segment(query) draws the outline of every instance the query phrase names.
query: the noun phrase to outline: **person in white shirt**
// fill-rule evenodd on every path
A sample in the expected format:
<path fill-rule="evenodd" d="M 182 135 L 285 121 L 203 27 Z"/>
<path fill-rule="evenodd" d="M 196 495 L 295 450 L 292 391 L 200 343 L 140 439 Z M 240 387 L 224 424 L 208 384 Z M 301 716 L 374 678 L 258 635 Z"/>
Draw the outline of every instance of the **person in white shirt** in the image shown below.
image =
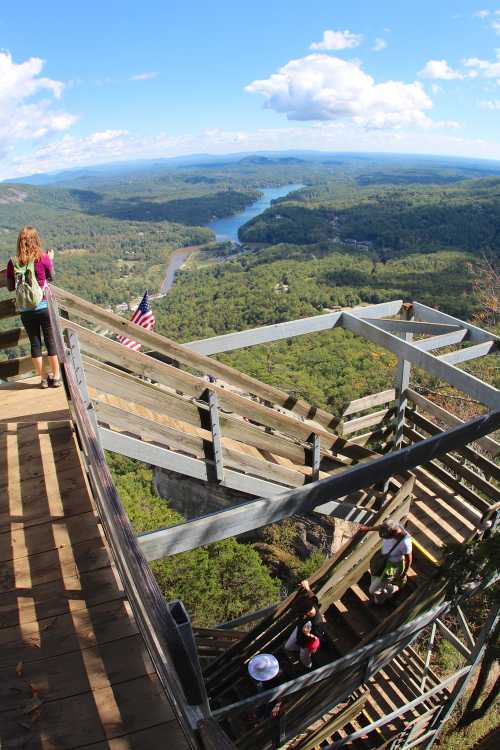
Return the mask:
<path fill-rule="evenodd" d="M 410 535 L 402 525 L 392 519 L 388 519 L 379 525 L 375 526 L 361 526 L 359 530 L 363 532 L 378 531 L 382 540 L 382 546 L 380 560 L 383 566 L 381 570 L 372 575 L 369 591 L 375 603 L 381 603 L 401 589 L 405 585 L 408 572 L 412 562 L 412 540 Z"/>

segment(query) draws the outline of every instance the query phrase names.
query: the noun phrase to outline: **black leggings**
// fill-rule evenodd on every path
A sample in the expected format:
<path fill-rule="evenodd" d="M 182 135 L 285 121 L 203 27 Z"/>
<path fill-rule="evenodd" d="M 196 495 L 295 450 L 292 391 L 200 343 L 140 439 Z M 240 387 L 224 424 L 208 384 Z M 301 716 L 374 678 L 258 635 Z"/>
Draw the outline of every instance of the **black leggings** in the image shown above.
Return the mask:
<path fill-rule="evenodd" d="M 42 343 L 41 339 L 43 331 L 43 336 L 48 355 L 53 356 L 56 352 L 54 337 L 50 321 L 48 307 L 43 309 L 24 312 L 21 313 L 21 319 L 30 341 L 31 347 L 31 357 L 42 357 Z"/>

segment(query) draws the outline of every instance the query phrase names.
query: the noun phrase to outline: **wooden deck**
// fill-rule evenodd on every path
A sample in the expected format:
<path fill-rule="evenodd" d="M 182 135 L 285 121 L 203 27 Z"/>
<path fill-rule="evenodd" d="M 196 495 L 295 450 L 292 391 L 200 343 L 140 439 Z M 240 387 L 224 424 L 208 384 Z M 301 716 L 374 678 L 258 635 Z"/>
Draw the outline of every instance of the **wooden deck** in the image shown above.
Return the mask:
<path fill-rule="evenodd" d="M 86 482 L 63 389 L 42 391 L 33 379 L 0 386 L 0 676 L 0 747 L 4 750 L 68 750 L 75 748 L 138 750 L 167 746 L 180 750 L 188 746 L 151 663 L 110 556 Z"/>

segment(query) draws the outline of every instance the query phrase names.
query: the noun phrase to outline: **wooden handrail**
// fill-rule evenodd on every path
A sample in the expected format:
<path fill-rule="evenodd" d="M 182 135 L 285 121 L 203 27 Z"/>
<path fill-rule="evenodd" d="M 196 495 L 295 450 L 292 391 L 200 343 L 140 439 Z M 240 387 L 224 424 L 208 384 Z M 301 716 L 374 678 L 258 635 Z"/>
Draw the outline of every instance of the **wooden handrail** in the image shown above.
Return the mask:
<path fill-rule="evenodd" d="M 71 362 L 67 355 L 60 325 L 56 301 L 49 287 L 47 294 L 50 315 L 59 360 L 73 420 L 80 439 L 92 489 L 106 537 L 140 631 L 148 650 L 165 693 L 182 728 L 188 745 L 194 750 L 198 750 L 196 728 L 201 720 L 211 718 L 200 669 L 184 639 L 180 635 L 176 622 L 141 551 L 127 515 L 119 497 L 97 437 L 80 393 Z"/>

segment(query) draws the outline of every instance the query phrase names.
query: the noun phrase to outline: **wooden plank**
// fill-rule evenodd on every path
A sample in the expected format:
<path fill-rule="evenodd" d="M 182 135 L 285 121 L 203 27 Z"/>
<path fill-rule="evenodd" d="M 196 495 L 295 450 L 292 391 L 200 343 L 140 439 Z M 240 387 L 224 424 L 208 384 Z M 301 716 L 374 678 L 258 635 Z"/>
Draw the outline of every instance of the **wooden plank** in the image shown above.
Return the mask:
<path fill-rule="evenodd" d="M 107 601 L 123 598 L 124 594 L 118 587 L 115 574 L 111 568 L 107 567 L 67 579 L 54 581 L 31 588 L 28 597 L 18 597 L 18 601 L 14 601 L 10 592 L 0 594 L 0 619 L 1 627 L 9 627 L 17 624 L 20 618 L 25 624 L 44 618 L 54 617 L 69 612 L 70 593 L 74 594 L 75 599 L 73 603 L 74 610 L 90 606 Z"/>
<path fill-rule="evenodd" d="M 97 393 L 113 395 L 130 403 L 145 407 L 160 415 L 179 420 L 200 429 L 204 423 L 203 416 L 208 410 L 207 404 L 197 400 L 189 399 L 170 392 L 159 386 L 139 380 L 131 374 L 124 373 L 88 357 L 84 357 L 87 382 L 93 389 L 93 397 Z M 305 465 L 309 444 L 304 441 L 293 440 L 277 433 L 267 431 L 263 428 L 221 411 L 219 416 L 222 432 L 225 437 L 291 460 L 296 464 Z M 325 460 L 323 467 L 325 471 L 332 468 L 331 464 L 340 466 L 345 465 L 345 461 L 338 461 L 330 450 L 323 449 L 321 452 Z"/>
<path fill-rule="evenodd" d="M 365 428 L 377 425 L 389 419 L 394 413 L 394 409 L 384 409 L 379 411 L 358 417 L 342 423 L 341 429 L 342 431 L 342 435 L 349 435 Z"/>
<path fill-rule="evenodd" d="M 455 325 L 468 329 L 468 339 L 474 343 L 476 342 L 481 343 L 487 341 L 494 340 L 500 343 L 500 337 L 494 335 L 470 323 L 462 321 L 459 319 L 435 309 L 414 301 L 413 308 L 414 315 L 417 320 Z"/>
<path fill-rule="evenodd" d="M 184 750 L 188 747 L 181 729 L 174 720 L 131 733 L 130 732 L 121 737 L 113 738 L 106 741 L 80 747 L 79 750 L 131 750 L 131 748 L 139 750 L 157 750 L 166 746 L 172 748 L 172 750 Z"/>
<path fill-rule="evenodd" d="M 8 299 L 0 301 L 0 319 L 3 319 L 13 317 L 17 315 L 15 305 L 15 301 L 12 299 Z"/>
<path fill-rule="evenodd" d="M 431 374 L 446 381 L 456 388 L 478 400 L 493 410 L 500 408 L 500 392 L 494 387 L 484 382 L 472 375 L 442 361 L 430 354 L 419 349 L 414 345 L 379 329 L 375 326 L 352 315 L 344 313 L 342 319 L 344 327 L 352 332 L 364 337 L 376 344 L 384 347 L 418 367 L 422 368 Z"/>
<path fill-rule="evenodd" d="M 456 452 L 469 460 L 473 464 L 482 470 L 486 474 L 492 476 L 495 480 L 500 482 L 500 467 L 495 463 L 468 446 L 465 446 Z M 431 421 L 425 418 L 420 412 L 413 411 L 409 413 L 409 421 L 431 435 L 442 433 L 444 430 Z"/>
<path fill-rule="evenodd" d="M 0 269 L 0 288 L 6 287 L 7 283 L 6 276 L 6 268 L 2 268 L 4 269 Z"/>
<path fill-rule="evenodd" d="M 351 415 L 371 408 L 389 403 L 395 399 L 395 389 L 389 389 L 375 394 L 373 394 L 351 401 L 343 411 L 342 414 L 343 418 Z"/>
<path fill-rule="evenodd" d="M 0 361 L 0 379 L 6 379 L 32 372 L 34 372 L 34 370 L 31 357 L 28 356 Z M 44 368 L 48 368 L 48 359 L 45 354 L 43 357 Z"/>
<path fill-rule="evenodd" d="M 117 333 L 123 334 L 139 342 L 146 347 L 207 375 L 217 376 L 227 383 L 287 409 L 304 418 L 320 420 L 323 425 L 333 427 L 338 423 L 338 419 L 324 410 L 312 406 L 301 399 L 297 399 L 275 387 L 266 384 L 214 359 L 190 350 L 186 347 L 156 333 L 149 331 L 115 314 L 83 300 L 68 292 L 52 287 L 60 306 L 68 311 L 93 322 L 100 323 Z"/>
<path fill-rule="evenodd" d="M 0 685 L 0 714 L 16 709 L 22 710 L 32 698 L 34 690 L 42 701 L 56 701 L 91 690 L 96 691 L 124 681 L 140 678 L 144 675 L 153 674 L 154 670 L 141 637 L 136 634 L 94 647 L 89 647 L 67 654 L 30 662 L 23 664 L 22 680 L 14 674 L 4 671 Z"/>
<path fill-rule="evenodd" d="M 14 667 L 20 662 L 26 664 L 35 661 L 43 661 L 48 658 L 61 656 L 68 653 L 79 652 L 84 644 L 89 647 L 105 644 L 137 633 L 138 629 L 127 601 L 120 598 L 87 607 L 54 617 L 40 618 L 30 623 L 0 628 L 0 668 Z"/>
<path fill-rule="evenodd" d="M 451 426 L 455 426 L 460 424 L 464 424 L 464 421 L 428 399 L 412 389 L 409 389 L 408 396 L 411 401 L 428 413 L 440 419 Z M 477 444 L 493 457 L 500 453 L 500 444 L 491 437 L 484 437 L 477 441 Z"/>
<path fill-rule="evenodd" d="M 139 541 L 147 556 L 162 557 L 243 533 L 250 530 L 272 523 L 300 512 L 306 512 L 325 502 L 349 495 L 353 491 L 371 486 L 401 472 L 410 470 L 493 430 L 500 421 L 500 411 L 474 419 L 466 425 L 454 428 L 445 434 L 432 437 L 427 440 L 394 453 L 374 459 L 369 463 L 349 468 L 337 475 L 286 493 L 271 499 L 263 498 L 240 505 L 234 508 L 205 516 L 198 519 L 157 532 L 140 536 Z"/>
<path fill-rule="evenodd" d="M 28 341 L 28 337 L 24 328 L 20 327 L 16 328 L 10 329 L 4 331 L 0 331 L 0 350 L 19 346 L 19 345 Z"/>
<path fill-rule="evenodd" d="M 302 335 L 331 329 L 338 325 L 341 317 L 342 311 L 284 322 L 212 337 L 207 339 L 192 341 L 184 344 L 185 348 L 207 355 L 225 352 Z M 374 318 L 397 314 L 401 308 L 402 300 L 364 307 L 350 308 L 344 308 L 356 314 Z"/>
<path fill-rule="evenodd" d="M 82 349 L 142 375 L 196 398 L 200 399 L 207 388 L 216 392 L 221 407 L 237 414 L 305 441 L 313 431 L 323 439 L 324 447 L 354 458 L 370 456 L 371 452 L 359 446 L 351 445 L 341 438 L 328 431 L 315 422 L 296 418 L 291 412 L 284 413 L 242 396 L 228 389 L 201 379 L 179 369 L 158 361 L 138 352 L 133 352 L 120 344 L 90 331 L 72 322 L 65 321 L 65 326 L 77 332 Z"/>
<path fill-rule="evenodd" d="M 463 328 L 462 324 L 451 324 L 424 322 L 405 319 L 389 319 L 379 318 L 372 321 L 374 325 L 381 329 L 404 337 L 405 334 L 420 334 L 434 336 L 452 333 Z M 365 316 L 361 315 L 360 318 L 365 320 Z"/>
<path fill-rule="evenodd" d="M 42 737 L 44 750 L 67 750 L 113 738 L 172 720 L 172 711 L 163 695 L 159 681 L 148 674 L 139 678 L 53 701 L 45 701 L 36 728 L 25 729 L 18 724 L 18 713 L 14 710 L 4 715 L 4 723 L 6 730 L 4 737 L 7 750 L 13 738 L 28 742 L 34 734 Z"/>
<path fill-rule="evenodd" d="M 454 332 L 432 337 L 425 339 L 421 339 L 415 342 L 415 345 L 423 351 L 431 351 L 460 343 L 468 339 L 468 331 L 466 328 L 462 328 Z"/>
<path fill-rule="evenodd" d="M 34 555 L 78 543 L 92 539 L 101 539 L 98 522 L 92 510 L 81 514 L 63 518 L 58 521 L 45 523 L 19 530 L 7 535 L 3 534 L 0 541 L 0 561 L 4 562 Z"/>
<path fill-rule="evenodd" d="M 456 364 L 478 358 L 489 354 L 498 353 L 498 343 L 494 341 L 485 342 L 445 354 L 439 356 L 439 359 L 450 364 Z"/>
<path fill-rule="evenodd" d="M 95 401 L 96 411 L 100 422 L 120 431 L 140 437 L 141 441 L 151 441 L 174 450 L 179 450 L 201 459 L 211 466 L 212 461 L 205 458 L 205 443 L 212 444 L 212 435 L 206 430 L 204 438 L 196 436 L 184 431 L 173 429 L 159 422 L 147 419 L 132 412 L 128 412 L 106 403 Z M 304 474 L 287 467 L 235 450 L 228 445 L 228 441 L 223 440 L 225 462 L 226 466 L 246 473 L 253 473 L 267 481 L 282 484 L 286 487 L 291 486 L 301 486 L 304 482 Z"/>

